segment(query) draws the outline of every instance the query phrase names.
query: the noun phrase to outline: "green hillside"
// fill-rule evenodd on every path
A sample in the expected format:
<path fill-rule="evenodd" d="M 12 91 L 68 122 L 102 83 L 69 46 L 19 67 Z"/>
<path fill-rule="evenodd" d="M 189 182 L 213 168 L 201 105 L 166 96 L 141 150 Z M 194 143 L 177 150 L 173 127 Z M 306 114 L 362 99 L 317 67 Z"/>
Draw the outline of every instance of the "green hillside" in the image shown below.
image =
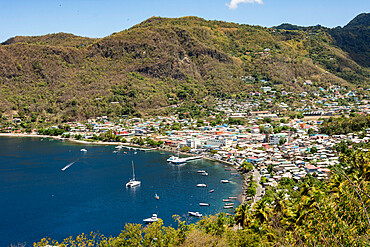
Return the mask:
<path fill-rule="evenodd" d="M 0 45 L 0 112 L 4 114 L 18 114 L 43 116 L 53 121 L 61 121 L 80 120 L 99 115 L 119 115 L 164 114 L 167 107 L 175 102 L 184 100 L 202 103 L 213 97 L 233 96 L 242 95 L 252 90 L 258 90 L 261 85 L 260 80 L 264 79 L 278 88 L 293 91 L 305 91 L 304 80 L 312 80 L 315 86 L 342 85 L 353 87 L 370 85 L 369 68 L 361 66 L 353 60 L 347 52 L 343 51 L 325 28 L 316 28 L 313 34 L 311 29 L 303 30 L 280 30 L 269 28 L 216 21 L 208 21 L 197 17 L 167 18 L 153 17 L 133 27 L 101 39 L 93 39 L 61 33 L 35 37 L 15 37 Z M 244 80 L 245 76 L 252 76 L 256 79 L 254 83 Z"/>

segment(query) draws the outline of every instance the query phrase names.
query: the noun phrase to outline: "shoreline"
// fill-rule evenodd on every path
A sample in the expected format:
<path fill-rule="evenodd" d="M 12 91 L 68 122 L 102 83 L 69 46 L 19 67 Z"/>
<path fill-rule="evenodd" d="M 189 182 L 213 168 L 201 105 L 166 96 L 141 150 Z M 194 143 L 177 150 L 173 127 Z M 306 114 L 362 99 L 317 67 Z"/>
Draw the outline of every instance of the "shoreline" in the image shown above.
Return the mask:
<path fill-rule="evenodd" d="M 144 147 L 136 144 L 117 142 L 104 142 L 100 141 L 92 142 L 82 140 L 78 140 L 70 138 L 63 138 L 59 136 L 38 135 L 36 134 L 14 133 L 0 133 L 0 137 L 25 137 L 48 138 L 52 138 L 58 140 L 64 140 L 69 141 L 73 143 L 83 144 L 96 145 L 109 145 L 122 146 L 139 148 L 143 148 L 147 149 L 151 151 L 164 151 L 174 153 L 174 154 L 179 151 L 175 148 L 170 147 L 168 148 L 155 148 L 144 146 Z M 230 162 L 213 158 L 208 156 L 203 155 L 203 159 L 214 162 L 219 162 L 224 164 L 230 167 L 236 171 L 240 175 L 242 179 L 241 190 L 240 194 L 238 195 L 238 199 L 241 204 L 245 203 L 247 198 L 246 194 L 247 184 L 247 174 L 241 173 L 235 165 L 235 163 Z M 198 156 L 197 154 L 189 153 L 179 152 L 179 154 L 189 156 Z"/>

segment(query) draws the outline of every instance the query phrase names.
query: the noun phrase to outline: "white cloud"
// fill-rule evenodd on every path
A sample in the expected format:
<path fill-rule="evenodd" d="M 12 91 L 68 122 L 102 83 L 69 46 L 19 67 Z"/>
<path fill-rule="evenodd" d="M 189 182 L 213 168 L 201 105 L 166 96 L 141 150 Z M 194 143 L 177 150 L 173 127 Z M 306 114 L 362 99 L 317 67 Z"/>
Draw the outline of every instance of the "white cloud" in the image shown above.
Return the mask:
<path fill-rule="evenodd" d="M 238 6 L 238 4 L 243 3 L 254 3 L 263 4 L 263 1 L 261 0 L 231 0 L 231 1 L 229 4 L 225 4 L 231 9 L 236 9 Z"/>

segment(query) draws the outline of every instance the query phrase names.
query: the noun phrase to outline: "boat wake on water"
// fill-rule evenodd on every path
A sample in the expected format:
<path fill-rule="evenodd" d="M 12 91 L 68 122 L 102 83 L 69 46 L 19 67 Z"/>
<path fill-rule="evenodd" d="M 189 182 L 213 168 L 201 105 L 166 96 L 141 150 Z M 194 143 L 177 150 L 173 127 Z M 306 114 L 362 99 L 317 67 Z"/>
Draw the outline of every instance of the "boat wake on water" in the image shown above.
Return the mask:
<path fill-rule="evenodd" d="M 74 164 L 77 160 L 78 161 L 77 159 L 76 161 L 74 161 L 68 164 L 68 165 L 61 169 L 61 171 L 64 171 Z"/>

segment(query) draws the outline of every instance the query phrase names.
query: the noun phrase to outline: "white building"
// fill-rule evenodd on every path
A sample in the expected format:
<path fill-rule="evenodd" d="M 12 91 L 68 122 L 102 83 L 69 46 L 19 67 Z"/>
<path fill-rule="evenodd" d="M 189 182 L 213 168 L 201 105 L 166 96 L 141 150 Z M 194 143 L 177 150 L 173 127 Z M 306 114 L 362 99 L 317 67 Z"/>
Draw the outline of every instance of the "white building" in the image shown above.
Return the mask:
<path fill-rule="evenodd" d="M 226 147 L 230 147 L 232 145 L 233 141 L 231 139 L 221 138 L 212 138 L 214 139 L 209 139 L 206 141 L 206 145 L 218 146 L 219 147 L 221 146 Z"/>
<path fill-rule="evenodd" d="M 191 148 L 194 149 L 199 148 L 197 147 L 201 147 L 201 141 L 197 138 L 190 138 L 192 139 L 187 139 L 186 141 L 186 145 Z"/>

